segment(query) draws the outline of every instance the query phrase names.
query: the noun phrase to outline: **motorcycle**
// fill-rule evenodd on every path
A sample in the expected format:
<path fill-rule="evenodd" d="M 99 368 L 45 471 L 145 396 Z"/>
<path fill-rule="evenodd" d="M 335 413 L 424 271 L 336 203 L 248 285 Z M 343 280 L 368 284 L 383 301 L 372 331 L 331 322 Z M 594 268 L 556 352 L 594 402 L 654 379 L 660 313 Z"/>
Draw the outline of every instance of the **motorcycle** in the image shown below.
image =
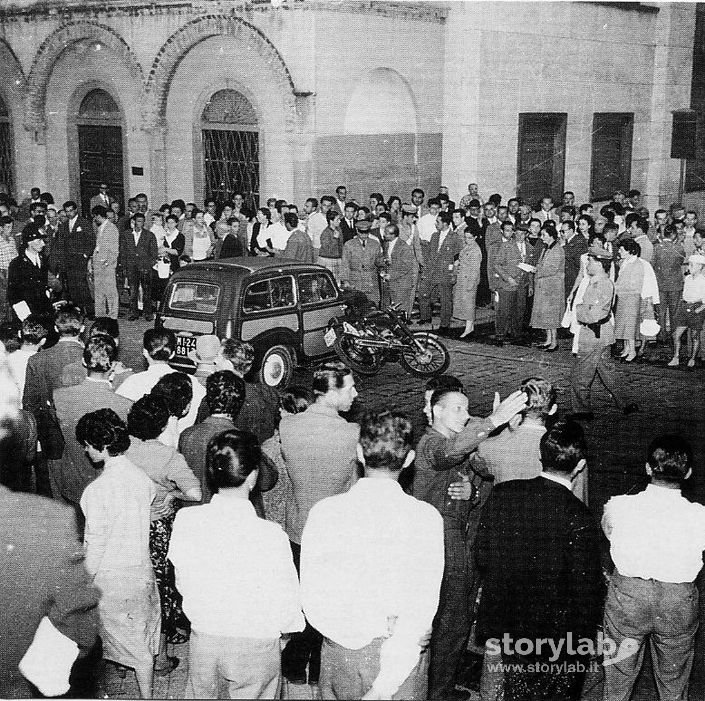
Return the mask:
<path fill-rule="evenodd" d="M 396 360 L 410 373 L 422 377 L 429 377 L 442 374 L 450 365 L 450 356 L 448 350 L 435 334 L 429 331 L 410 331 L 398 304 L 392 304 L 384 310 L 374 310 L 360 313 L 353 304 L 345 303 L 341 306 L 345 316 L 331 318 L 324 339 L 326 344 L 333 347 L 340 360 L 353 370 L 363 375 L 373 375 L 379 372 L 383 361 Z"/>

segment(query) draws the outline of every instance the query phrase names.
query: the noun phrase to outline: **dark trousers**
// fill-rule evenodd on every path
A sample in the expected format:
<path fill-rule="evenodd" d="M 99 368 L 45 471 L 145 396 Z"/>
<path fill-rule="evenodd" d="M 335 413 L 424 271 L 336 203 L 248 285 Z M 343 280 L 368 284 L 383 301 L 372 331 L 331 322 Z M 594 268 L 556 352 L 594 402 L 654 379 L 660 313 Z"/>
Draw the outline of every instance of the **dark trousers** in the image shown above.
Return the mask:
<path fill-rule="evenodd" d="M 439 606 L 434 620 L 430 645 L 429 698 L 441 701 L 453 695 L 457 670 L 466 647 L 472 624 L 475 599 L 474 575 L 468 541 L 465 532 L 460 529 L 447 529 L 444 534 L 445 546 L 445 564 L 440 593 Z"/>
<path fill-rule="evenodd" d="M 495 321 L 495 331 L 497 336 L 515 336 L 521 331 L 521 320 L 524 310 L 519 310 L 518 297 L 519 299 L 519 291 L 517 287 L 513 289 L 497 290 L 499 299 L 497 306 Z"/>
<path fill-rule="evenodd" d="M 622 409 L 626 403 L 617 387 L 617 380 L 614 362 L 611 356 L 611 346 L 597 343 L 586 346 L 581 343 L 577 360 L 573 367 L 570 380 L 572 406 L 573 412 L 590 412 L 590 399 L 592 383 L 598 375 L 607 390 L 612 396 L 618 408 Z M 592 333 L 588 330 L 581 328 L 580 333 Z"/>
<path fill-rule="evenodd" d="M 67 266 L 65 273 L 65 279 L 68 290 L 65 296 L 75 304 L 91 312 L 92 313 L 93 300 L 87 278 L 87 260 L 82 257 L 72 260 L 70 265 Z"/>
<path fill-rule="evenodd" d="M 578 701 L 581 696 L 582 687 L 589 662 L 589 656 L 575 656 L 568 659 L 552 662 L 534 657 L 526 657 L 516 654 L 502 655 L 504 670 L 504 701 Z"/>
<path fill-rule="evenodd" d="M 430 323 L 432 318 L 431 307 L 432 301 L 437 294 L 440 298 L 440 326 L 445 327 L 450 326 L 453 308 L 453 285 L 446 283 L 440 283 L 428 278 L 422 278 L 419 284 L 419 297 L 420 323 Z"/>
<path fill-rule="evenodd" d="M 138 299 L 139 287 L 142 286 L 143 296 L 143 310 L 145 315 L 150 315 L 153 313 L 152 298 L 152 270 L 141 270 L 137 268 L 128 269 L 128 281 L 130 288 L 130 312 L 135 315 L 138 314 Z"/>
<path fill-rule="evenodd" d="M 670 324 L 669 329 L 671 334 L 675 332 L 676 328 L 675 320 L 677 308 L 682 295 L 682 288 L 675 290 L 668 290 L 660 291 L 659 324 L 661 327 L 660 334 L 663 338 L 667 336 L 667 317 Z"/>
<path fill-rule="evenodd" d="M 295 676 L 300 677 L 305 676 L 306 667 L 308 664 L 308 680 L 310 684 L 319 681 L 321 662 L 322 635 L 306 621 L 305 629 L 301 632 L 293 633 L 282 654 L 282 671 L 285 676 Z M 297 572 L 300 576 L 300 561 L 301 545 L 290 541 L 294 562 Z"/>

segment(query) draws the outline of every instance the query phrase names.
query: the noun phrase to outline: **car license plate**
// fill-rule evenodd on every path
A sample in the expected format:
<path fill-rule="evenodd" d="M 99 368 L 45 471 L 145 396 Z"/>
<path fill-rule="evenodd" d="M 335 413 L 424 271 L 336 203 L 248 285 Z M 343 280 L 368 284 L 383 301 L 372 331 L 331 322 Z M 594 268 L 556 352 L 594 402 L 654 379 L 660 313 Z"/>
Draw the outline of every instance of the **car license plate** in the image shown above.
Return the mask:
<path fill-rule="evenodd" d="M 177 335 L 177 341 L 176 354 L 182 356 L 187 357 L 190 351 L 195 350 L 196 346 L 196 336 L 191 336 Z"/>
<path fill-rule="evenodd" d="M 332 347 L 336 339 L 336 333 L 334 328 L 330 328 L 324 335 L 324 340 L 327 347 Z"/>

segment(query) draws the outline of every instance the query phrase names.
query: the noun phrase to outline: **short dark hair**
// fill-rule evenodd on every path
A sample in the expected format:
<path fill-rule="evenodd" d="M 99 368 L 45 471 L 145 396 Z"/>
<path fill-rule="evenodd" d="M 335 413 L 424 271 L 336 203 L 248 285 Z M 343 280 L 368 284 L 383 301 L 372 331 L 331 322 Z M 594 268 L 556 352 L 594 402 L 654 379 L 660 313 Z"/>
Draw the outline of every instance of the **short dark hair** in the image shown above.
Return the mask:
<path fill-rule="evenodd" d="M 191 378 L 183 372 L 174 372 L 167 374 L 160 378 L 151 391 L 151 395 L 163 398 L 168 406 L 170 414 L 180 419 L 185 416 L 193 399 L 193 387 Z"/>
<path fill-rule="evenodd" d="M 77 307 L 73 305 L 65 305 L 57 311 L 55 318 L 55 325 L 58 331 L 61 336 L 76 336 L 80 333 L 84 320 L 83 312 Z"/>
<path fill-rule="evenodd" d="M 117 356 L 117 347 L 114 340 L 109 336 L 105 334 L 98 334 L 90 338 L 83 352 L 83 360 L 88 371 L 106 373 L 110 371 Z"/>
<path fill-rule="evenodd" d="M 360 436 L 359 440 L 365 460 L 366 467 L 373 469 L 386 469 L 394 471 L 398 471 L 402 469 L 406 458 L 413 445 L 413 430 L 411 422 L 403 413 L 387 410 L 380 412 L 368 412 L 364 414 L 360 422 Z"/>
<path fill-rule="evenodd" d="M 463 390 L 459 390 L 456 388 L 444 387 L 438 389 L 434 391 L 430 399 L 431 410 L 444 399 L 447 395 L 454 393 L 464 394 Z"/>
<path fill-rule="evenodd" d="M 566 226 L 570 229 L 574 231 L 575 231 L 576 227 L 575 226 L 575 222 L 571 220 L 567 220 L 562 222 L 561 221 L 561 226 Z"/>
<path fill-rule="evenodd" d="M 306 199 L 307 204 L 309 201 L 312 205 L 314 209 L 318 207 L 319 204 L 317 199 L 314 197 L 310 197 Z"/>
<path fill-rule="evenodd" d="M 89 331 L 89 339 L 97 335 L 106 335 L 115 340 L 119 339 L 119 324 L 117 320 L 109 317 L 97 317 L 94 321 Z"/>
<path fill-rule="evenodd" d="M 19 330 L 16 324 L 12 322 L 7 321 L 0 323 L 0 341 L 5 347 L 6 353 L 11 353 L 17 350 L 21 347 L 19 335 Z M 27 341 L 31 343 L 39 343 L 37 342 Z"/>
<path fill-rule="evenodd" d="M 378 219 L 385 219 L 390 225 L 392 222 L 392 217 L 390 213 L 386 211 L 384 212 L 383 212 L 378 215 Z"/>
<path fill-rule="evenodd" d="M 301 413 L 314 403 L 315 397 L 312 391 L 307 388 L 302 386 L 292 385 L 283 390 L 280 395 L 280 408 L 290 414 L 296 414 Z"/>
<path fill-rule="evenodd" d="M 336 201 L 335 198 L 329 195 L 325 195 L 321 197 L 321 203 L 326 202 L 332 205 L 334 205 Z"/>
<path fill-rule="evenodd" d="M 132 219 L 134 220 L 141 219 L 142 221 L 146 221 L 146 219 L 145 214 L 141 212 L 138 212 L 133 215 Z"/>
<path fill-rule="evenodd" d="M 262 455 L 260 446 L 256 436 L 249 432 L 236 430 L 227 430 L 213 437 L 208 444 L 206 452 L 206 479 L 209 487 L 214 494 L 223 488 L 238 488 L 243 484 L 248 476 L 259 467 Z"/>
<path fill-rule="evenodd" d="M 577 422 L 568 420 L 558 422 L 541 437 L 540 448 L 541 462 L 544 470 L 566 474 L 570 474 L 585 456 L 586 446 L 583 429 Z"/>
<path fill-rule="evenodd" d="M 352 371 L 340 361 L 329 361 L 317 368 L 313 373 L 312 390 L 315 395 L 324 395 L 328 392 L 334 389 L 339 389 L 343 387 L 345 377 L 352 375 Z"/>
<path fill-rule="evenodd" d="M 292 212 L 287 212 L 284 216 L 284 221 L 285 225 L 295 230 L 298 226 L 299 222 L 299 218 L 297 214 Z"/>
<path fill-rule="evenodd" d="M 221 352 L 224 358 L 231 362 L 235 371 L 243 376 L 248 374 L 252 367 L 256 356 L 254 347 L 250 343 L 234 338 L 226 338 L 221 343 Z"/>
<path fill-rule="evenodd" d="M 638 221 L 640 218 L 638 213 L 634 212 L 631 212 L 625 216 L 625 226 L 628 228 L 634 223 Z"/>
<path fill-rule="evenodd" d="M 221 370 L 208 376 L 206 382 L 206 400 L 211 414 L 225 414 L 235 420 L 241 409 L 246 397 L 246 386 L 243 380 L 231 370 Z"/>
<path fill-rule="evenodd" d="M 637 242 L 632 239 L 623 239 L 618 243 L 618 248 L 622 248 L 632 255 L 640 256 L 641 252 L 641 247 Z"/>
<path fill-rule="evenodd" d="M 78 207 L 75 201 L 73 201 L 69 200 L 69 201 L 64 202 L 62 206 L 62 209 L 66 210 L 67 208 L 78 209 Z"/>
<path fill-rule="evenodd" d="M 340 185 L 335 188 L 335 192 L 337 193 L 342 189 L 346 190 L 347 192 L 347 187 L 344 185 Z"/>
<path fill-rule="evenodd" d="M 452 214 L 448 212 L 439 212 L 438 216 L 437 217 L 443 224 L 447 225 L 451 225 L 452 223 Z"/>
<path fill-rule="evenodd" d="M 110 456 L 116 456 L 125 453 L 131 444 L 126 424 L 112 409 L 105 408 L 86 414 L 79 419 L 75 431 L 77 441 L 84 446 L 89 445 L 100 452 L 107 449 Z"/>
<path fill-rule="evenodd" d="M 171 202 L 171 207 L 177 207 L 183 212 L 185 211 L 186 207 L 185 201 L 182 199 L 176 199 Z"/>
<path fill-rule="evenodd" d="M 648 222 L 644 219 L 640 217 L 636 219 L 635 225 L 641 232 L 645 234 L 648 232 L 649 226 Z"/>
<path fill-rule="evenodd" d="M 107 218 L 108 211 L 106 207 L 102 205 L 96 205 L 91 209 L 91 213 L 94 217 L 99 216 L 104 219 Z"/>
<path fill-rule="evenodd" d="M 425 193 L 423 189 L 419 188 L 414 188 L 413 190 L 412 188 L 411 194 L 413 197 L 414 193 L 420 193 L 421 197 L 425 197 Z"/>
<path fill-rule="evenodd" d="M 5 215 L 5 216 L 0 217 L 0 226 L 3 226 L 14 223 L 14 220 L 9 216 Z"/>
<path fill-rule="evenodd" d="M 31 344 L 38 344 L 40 341 L 48 336 L 48 331 L 45 325 L 34 315 L 31 315 L 22 322 L 21 331 L 21 337 L 22 341 Z"/>
<path fill-rule="evenodd" d="M 639 196 L 641 195 L 641 192 L 637 189 L 631 189 L 630 191 L 629 189 L 628 196 L 629 198 Z"/>
<path fill-rule="evenodd" d="M 334 221 L 336 217 L 338 217 L 342 216 L 338 210 L 336 209 L 330 209 L 326 214 L 326 219 L 329 225 L 332 221 Z"/>
<path fill-rule="evenodd" d="M 164 398 L 150 394 L 148 394 L 135 401 L 128 413 L 127 420 L 127 429 L 129 434 L 141 440 L 149 440 L 156 439 L 163 432 L 167 425 L 170 417 L 170 411 Z"/>
<path fill-rule="evenodd" d="M 693 455 L 691 446 L 685 439 L 677 435 L 664 435 L 653 440 L 649 446 L 647 456 L 648 463 L 652 470 L 653 477 L 661 481 L 673 483 L 681 483 L 686 477 L 691 467 Z"/>
<path fill-rule="evenodd" d="M 174 354 L 176 347 L 176 337 L 173 331 L 166 329 L 149 329 L 144 333 L 143 342 L 143 347 L 148 353 L 151 358 L 156 361 L 167 361 Z"/>
<path fill-rule="evenodd" d="M 399 229 L 397 225 L 392 223 L 393 224 L 389 224 L 384 228 L 385 234 L 388 229 L 391 233 L 393 233 L 395 237 L 399 237 Z"/>
<path fill-rule="evenodd" d="M 441 389 L 447 389 L 451 391 L 463 392 L 464 388 L 461 380 L 453 375 L 444 374 L 430 378 L 426 383 L 424 390 L 426 392 L 434 392 Z"/>
<path fill-rule="evenodd" d="M 436 206 L 440 207 L 442 205 L 441 204 L 440 200 L 436 197 L 433 198 L 430 198 L 427 203 L 427 204 L 430 208 L 432 206 Z"/>

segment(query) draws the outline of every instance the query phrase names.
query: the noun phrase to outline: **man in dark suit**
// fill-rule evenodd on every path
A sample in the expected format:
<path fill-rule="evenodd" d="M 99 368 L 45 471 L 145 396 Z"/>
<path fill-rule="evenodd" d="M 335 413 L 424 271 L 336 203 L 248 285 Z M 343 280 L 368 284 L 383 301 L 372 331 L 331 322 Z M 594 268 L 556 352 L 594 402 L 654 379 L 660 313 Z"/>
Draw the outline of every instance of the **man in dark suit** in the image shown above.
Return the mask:
<path fill-rule="evenodd" d="M 227 430 L 236 430 L 235 422 L 245 400 L 246 388 L 245 382 L 232 371 L 224 370 L 209 375 L 206 381 L 206 400 L 210 414 L 201 422 L 184 430 L 179 439 L 179 450 L 184 456 L 188 465 L 201 483 L 204 504 L 210 502 L 212 494 L 206 479 L 206 448 L 213 437 Z M 250 494 L 250 499 L 260 517 L 264 518 L 264 508 L 261 492 L 271 490 L 277 482 L 278 473 L 275 466 L 269 459 L 263 456 L 256 484 Z"/>
<path fill-rule="evenodd" d="M 142 287 L 145 321 L 152 321 L 154 317 L 152 309 L 152 269 L 157 260 L 158 248 L 156 239 L 152 232 L 144 228 L 145 220 L 145 215 L 139 212 L 133 216 L 134 229 L 121 232 L 120 237 L 120 244 L 119 259 L 122 272 L 127 275 L 130 291 L 130 320 L 135 320 L 139 317 L 138 302 L 139 287 Z"/>
<path fill-rule="evenodd" d="M 87 311 L 91 318 L 93 313 L 93 306 L 92 297 L 88 284 L 88 263 L 92 256 L 96 243 L 93 225 L 86 219 L 78 215 L 78 207 L 74 201 L 66 201 L 63 206 L 68 219 L 60 225 L 59 244 L 61 248 L 61 261 L 67 297 L 75 304 Z"/>
<path fill-rule="evenodd" d="M 341 221 L 341 230 L 343 234 L 343 242 L 346 243 L 354 238 L 357 232 L 356 227 L 355 217 L 357 210 L 355 203 L 347 203 L 344 208 L 343 217 Z"/>
<path fill-rule="evenodd" d="M 477 564 L 484 581 L 477 622 L 478 638 L 486 642 L 488 656 L 504 663 L 504 701 L 519 701 L 525 699 L 579 699 L 589 658 L 579 641 L 594 638 L 602 610 L 603 586 L 600 558 L 600 531 L 590 511 L 571 491 L 571 481 L 584 467 L 585 443 L 582 428 L 576 422 L 559 422 L 541 438 L 540 449 L 543 473 L 534 479 L 508 481 L 495 486 L 483 510 L 476 543 Z M 524 638 L 531 643 L 519 649 L 512 644 Z M 537 645 L 537 639 L 548 639 L 551 644 Z M 549 671 L 535 671 L 547 663 Z"/>
<path fill-rule="evenodd" d="M 456 273 L 455 265 L 463 245 L 456 233 L 452 231 L 452 215 L 446 212 L 440 212 L 437 217 L 436 224 L 436 231 L 433 235 L 429 244 L 425 269 L 419 285 L 420 323 L 431 323 L 431 303 L 435 292 L 439 294 L 441 307 L 439 332 L 444 333 L 449 331 L 452 317 L 453 303 L 452 296 Z"/>
<path fill-rule="evenodd" d="M 43 317 L 51 316 L 53 312 L 48 285 L 48 267 L 41 255 L 45 243 L 41 233 L 36 226 L 32 225 L 23 231 L 22 238 L 23 253 L 11 261 L 8 268 L 7 295 L 7 302 L 9 307 L 25 302 L 31 314 Z"/>
<path fill-rule="evenodd" d="M 498 298 L 496 305 L 495 334 L 499 338 L 513 338 L 520 333 L 520 313 L 523 314 L 524 308 L 520 309 L 517 301 L 519 285 L 518 277 L 521 271 L 517 266 L 521 261 L 521 256 L 514 239 L 515 234 L 513 224 L 509 221 L 505 221 L 501 227 L 502 239 L 491 258 L 491 288 L 496 291 Z"/>
<path fill-rule="evenodd" d="M 391 302 L 399 305 L 401 310 L 407 313 L 407 319 L 410 319 L 411 311 L 410 302 L 414 286 L 415 274 L 418 270 L 418 264 L 412 248 L 405 242 L 399 238 L 399 227 L 394 224 L 390 224 L 384 228 L 384 245 L 383 249 L 384 265 L 380 274 L 382 278 L 382 309 Z"/>
<path fill-rule="evenodd" d="M 90 340 L 83 353 L 83 360 L 87 373 L 86 379 L 80 384 L 67 387 L 59 387 L 53 391 L 53 402 L 58 420 L 65 442 L 63 453 L 59 460 L 50 460 L 49 470 L 54 498 L 64 498 L 68 503 L 78 507 L 84 489 L 97 475 L 95 468 L 86 455 L 84 446 L 77 441 L 75 431 L 79 420 L 84 414 L 104 408 L 112 409 L 122 420 L 126 421 L 129 410 L 133 404 L 131 400 L 116 394 L 108 379 L 117 360 L 117 347 L 112 338 L 102 335 Z"/>
<path fill-rule="evenodd" d="M 59 341 L 52 347 L 44 349 L 29 358 L 27 365 L 24 391 L 22 400 L 24 409 L 34 414 L 37 424 L 39 441 L 42 448 L 41 459 L 37 463 L 37 491 L 47 496 L 52 496 L 54 485 L 49 483 L 50 479 L 46 461 L 61 458 L 64 443 L 53 408 L 53 391 L 60 386 L 63 367 L 82 358 L 83 346 L 79 339 L 79 335 L 83 329 L 83 316 L 78 308 L 67 306 L 57 312 L 55 323 L 55 327 L 59 334 Z"/>
<path fill-rule="evenodd" d="M 564 287 L 566 295 L 570 294 L 581 268 L 581 256 L 588 251 L 588 243 L 585 237 L 581 234 L 576 232 L 575 225 L 572 220 L 561 222 L 561 236 L 564 241 L 565 265 L 564 278 L 565 280 Z"/>
<path fill-rule="evenodd" d="M 99 187 L 99 192 L 91 198 L 89 210 L 92 212 L 93 208 L 97 206 L 101 206 L 108 210 L 111 208 L 112 202 L 116 200 L 108 193 L 109 188 L 108 183 L 102 182 Z"/>

